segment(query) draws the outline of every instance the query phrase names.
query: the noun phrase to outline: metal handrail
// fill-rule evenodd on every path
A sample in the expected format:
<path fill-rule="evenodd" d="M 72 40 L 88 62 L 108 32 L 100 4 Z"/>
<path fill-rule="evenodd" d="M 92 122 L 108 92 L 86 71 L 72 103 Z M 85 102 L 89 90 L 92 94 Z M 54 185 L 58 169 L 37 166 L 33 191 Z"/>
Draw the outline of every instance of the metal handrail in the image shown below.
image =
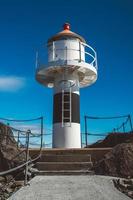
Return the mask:
<path fill-rule="evenodd" d="M 81 42 L 81 44 L 82 44 L 90 49 L 96 54 L 96 51 L 89 45 L 85 43 Z"/>

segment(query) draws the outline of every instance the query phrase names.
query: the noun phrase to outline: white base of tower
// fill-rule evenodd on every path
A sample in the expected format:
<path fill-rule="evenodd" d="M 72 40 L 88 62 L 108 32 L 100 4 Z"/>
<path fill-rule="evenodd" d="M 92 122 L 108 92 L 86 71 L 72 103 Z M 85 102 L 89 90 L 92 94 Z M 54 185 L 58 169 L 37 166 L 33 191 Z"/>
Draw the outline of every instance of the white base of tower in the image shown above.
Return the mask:
<path fill-rule="evenodd" d="M 81 148 L 81 139 L 80 128 L 80 124 L 76 123 L 71 123 L 71 125 L 70 127 L 68 122 L 68 126 L 62 127 L 62 123 L 56 123 L 54 124 L 53 125 L 53 148 Z"/>

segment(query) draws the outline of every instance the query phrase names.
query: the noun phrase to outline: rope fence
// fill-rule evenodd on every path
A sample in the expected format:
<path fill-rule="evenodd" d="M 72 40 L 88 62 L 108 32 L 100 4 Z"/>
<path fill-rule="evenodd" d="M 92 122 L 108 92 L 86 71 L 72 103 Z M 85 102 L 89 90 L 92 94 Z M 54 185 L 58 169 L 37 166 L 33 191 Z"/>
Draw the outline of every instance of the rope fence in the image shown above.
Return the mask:
<path fill-rule="evenodd" d="M 1 125 L 6 128 L 1 128 L 0 137 L 3 137 L 0 141 L 4 143 L 5 148 L 8 143 L 14 143 L 15 146 L 16 144 L 19 153 L 14 156 L 11 160 L 12 163 L 17 157 L 18 157 L 22 154 L 25 153 L 25 161 L 23 161 L 23 163 L 18 166 L 12 168 L 8 170 L 1 172 L 0 171 L 0 176 L 1 176 L 12 173 L 13 172 L 17 170 L 23 169 L 21 173 L 25 172 L 25 177 L 24 184 L 26 185 L 28 181 L 28 177 L 29 165 L 39 159 L 41 155 L 43 144 L 43 140 L 44 132 L 43 127 L 44 119 L 43 117 L 39 117 L 37 118 L 25 120 L 16 120 L 4 118 L 0 118 L 0 120 L 8 122 L 7 125 L 5 125 L 6 123 L 1 122 Z M 39 129 L 37 134 L 37 132 L 33 132 L 29 129 L 28 130 L 24 130 L 16 128 L 9 124 L 9 122 L 21 123 L 24 122 L 24 123 L 28 122 L 33 122 L 38 121 L 39 125 L 38 123 Z M 30 158 L 29 154 L 30 142 L 32 145 L 32 140 L 34 144 L 35 142 L 39 148 L 39 152 L 37 155 L 36 154 L 34 159 L 33 159 Z M 32 125 L 30 123 L 29 127 Z M 28 127 L 28 126 L 29 125 L 25 126 Z"/>
<path fill-rule="evenodd" d="M 25 169 L 25 185 L 27 184 L 28 178 L 28 170 L 29 170 L 28 166 L 35 161 L 40 158 L 42 152 L 42 148 L 51 148 L 52 146 L 52 136 L 53 130 L 51 129 L 44 129 L 44 119 L 43 117 L 39 117 L 37 118 L 22 120 L 10 119 L 4 118 L 0 118 L 1 121 L 3 121 L 7 122 L 6 129 L 4 135 L 5 146 L 8 142 L 8 139 L 12 140 L 17 146 L 17 148 L 21 150 L 20 154 L 16 155 L 13 159 L 13 160 L 18 156 L 24 152 L 25 152 L 25 161 L 21 164 L 20 165 L 0 173 L 0 176 L 8 174 L 20 169 Z M 131 115 L 122 115 L 124 116 L 105 117 L 85 116 L 84 117 L 84 129 L 85 129 L 84 133 L 82 133 L 82 147 L 88 145 L 88 138 L 91 137 L 101 137 L 99 138 L 105 137 L 111 133 L 116 133 L 121 132 L 126 133 L 127 131 L 126 130 L 127 126 L 130 127 L 129 132 L 133 133 L 133 128 L 132 124 Z M 115 120 L 118 119 L 122 119 L 122 123 L 115 127 L 115 126 L 107 132 L 95 133 L 91 132 L 89 128 L 88 123 L 91 124 L 90 120 Z M 35 122 L 38 121 L 38 123 L 39 129 L 35 130 L 28 129 L 18 128 L 18 126 L 14 127 L 11 123 L 17 123 L 21 126 L 19 123 L 29 123 Z M 34 159 L 30 159 L 29 153 L 29 149 L 36 147 L 40 150 L 37 156 L 36 154 Z M 85 140 L 83 140 L 83 136 L 85 136 Z M 7 132 L 11 130 L 10 134 Z M 32 125 L 31 124 L 28 126 L 30 127 Z"/>
<path fill-rule="evenodd" d="M 110 134 L 113 133 L 123 132 L 124 134 L 126 131 L 126 127 L 128 126 L 129 127 L 129 131 L 127 131 L 127 132 L 132 133 L 133 131 L 133 127 L 131 117 L 132 116 L 128 114 L 128 115 L 119 116 L 103 117 L 89 116 L 85 115 L 84 118 L 84 126 L 85 132 L 81 134 L 83 135 L 81 136 L 85 136 L 85 140 L 84 142 L 82 138 L 82 146 L 87 146 L 88 144 L 88 136 L 92 136 L 96 137 L 98 136 L 105 137 Z M 104 133 L 91 133 L 88 129 L 88 121 L 93 120 L 114 120 L 117 119 L 123 119 L 122 123 L 117 127 L 113 127 L 112 130 L 108 131 Z M 90 123 L 91 125 L 91 122 Z"/>

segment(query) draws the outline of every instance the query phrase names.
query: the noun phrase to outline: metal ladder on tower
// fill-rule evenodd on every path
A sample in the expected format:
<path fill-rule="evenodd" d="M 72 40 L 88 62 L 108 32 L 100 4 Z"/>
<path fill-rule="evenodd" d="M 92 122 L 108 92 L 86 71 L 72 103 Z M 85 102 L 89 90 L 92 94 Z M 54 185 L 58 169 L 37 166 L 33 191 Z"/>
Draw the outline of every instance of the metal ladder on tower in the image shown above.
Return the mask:
<path fill-rule="evenodd" d="M 62 127 L 67 127 L 65 126 L 71 127 L 72 109 L 72 97 L 71 99 L 72 95 L 71 88 L 70 86 L 68 90 L 68 88 L 65 90 L 66 89 L 62 90 Z"/>

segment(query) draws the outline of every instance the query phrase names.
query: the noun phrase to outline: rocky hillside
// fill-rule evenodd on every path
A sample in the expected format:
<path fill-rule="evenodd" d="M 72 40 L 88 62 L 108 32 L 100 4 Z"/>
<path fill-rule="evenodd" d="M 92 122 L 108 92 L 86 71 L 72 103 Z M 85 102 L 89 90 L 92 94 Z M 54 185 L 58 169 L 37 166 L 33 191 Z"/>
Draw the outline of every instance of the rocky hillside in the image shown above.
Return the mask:
<path fill-rule="evenodd" d="M 25 156 L 26 158 L 25 152 L 22 152 L 17 146 L 17 144 L 14 138 L 12 130 L 9 127 L 2 123 L 0 123 L 0 172 L 2 172 L 8 170 L 17 166 L 25 162 Z M 18 185 L 18 181 L 15 180 L 23 180 L 24 176 L 24 169 L 20 169 L 9 174 L 6 174 L 2 176 L 0 176 L 0 199 L 3 200 L 7 199 L 10 195 L 22 186 L 22 185 L 21 181 Z"/>
<path fill-rule="evenodd" d="M 103 157 L 103 159 L 99 161 L 95 164 L 94 169 L 96 174 L 107 175 L 120 177 L 124 177 L 126 178 L 128 177 L 133 178 L 133 143 L 122 143 L 117 145 L 108 153 Z"/>
<path fill-rule="evenodd" d="M 17 144 L 13 136 L 13 132 L 12 131 L 9 127 L 2 123 L 0 123 L 0 172 L 3 171 L 10 169 L 19 165 L 25 162 L 25 152 L 22 152 L 18 147 L 17 149 Z M 15 172 L 11 175 L 13 175 L 19 172 Z"/>
<path fill-rule="evenodd" d="M 133 143 L 133 132 L 128 132 L 126 133 L 111 133 L 106 136 L 104 140 L 101 140 L 91 145 L 86 146 L 89 148 L 100 148 L 109 147 L 113 147 L 117 145 L 117 144 L 126 143 Z"/>

